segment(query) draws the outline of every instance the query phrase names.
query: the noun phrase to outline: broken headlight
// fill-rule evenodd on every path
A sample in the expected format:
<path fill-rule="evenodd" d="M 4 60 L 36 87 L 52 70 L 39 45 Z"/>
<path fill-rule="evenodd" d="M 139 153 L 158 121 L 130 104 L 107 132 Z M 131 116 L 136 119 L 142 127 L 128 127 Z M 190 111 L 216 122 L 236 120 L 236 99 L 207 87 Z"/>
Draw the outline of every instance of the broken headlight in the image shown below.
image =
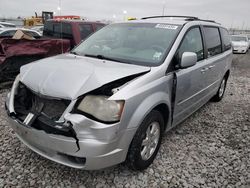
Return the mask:
<path fill-rule="evenodd" d="M 108 100 L 109 97 L 108 96 L 100 95 L 86 95 L 80 102 L 77 107 L 77 109 L 85 114 L 92 116 L 98 120 L 102 121 L 103 122 L 115 122 L 119 121 L 123 110 L 124 105 L 124 101 L 120 100 L 118 101 L 112 100 Z"/>

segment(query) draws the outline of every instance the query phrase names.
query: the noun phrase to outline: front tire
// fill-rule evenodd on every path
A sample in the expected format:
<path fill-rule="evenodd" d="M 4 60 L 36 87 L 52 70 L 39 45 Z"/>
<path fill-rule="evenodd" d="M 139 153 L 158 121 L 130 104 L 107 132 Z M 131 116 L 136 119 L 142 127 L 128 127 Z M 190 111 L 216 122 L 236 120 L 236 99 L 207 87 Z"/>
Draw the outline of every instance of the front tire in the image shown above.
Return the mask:
<path fill-rule="evenodd" d="M 133 169 L 134 170 L 143 170 L 147 168 L 153 161 L 157 154 L 160 147 L 161 142 L 164 129 L 164 120 L 161 113 L 159 111 L 153 110 L 148 114 L 139 127 L 132 141 L 128 152 L 126 161 L 129 168 Z"/>

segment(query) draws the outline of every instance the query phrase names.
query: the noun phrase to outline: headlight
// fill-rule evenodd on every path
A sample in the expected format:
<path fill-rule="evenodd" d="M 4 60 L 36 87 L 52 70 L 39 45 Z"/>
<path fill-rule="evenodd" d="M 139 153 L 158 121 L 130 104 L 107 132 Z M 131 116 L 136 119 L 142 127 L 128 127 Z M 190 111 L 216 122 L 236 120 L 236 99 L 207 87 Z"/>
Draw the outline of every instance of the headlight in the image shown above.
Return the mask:
<path fill-rule="evenodd" d="M 84 113 L 92 116 L 99 120 L 103 121 L 104 122 L 114 122 L 119 121 L 123 110 L 124 105 L 124 101 L 120 101 L 108 100 L 109 97 L 108 96 L 98 95 L 86 95 L 78 105 L 77 108 L 77 110 L 81 111 Z"/>

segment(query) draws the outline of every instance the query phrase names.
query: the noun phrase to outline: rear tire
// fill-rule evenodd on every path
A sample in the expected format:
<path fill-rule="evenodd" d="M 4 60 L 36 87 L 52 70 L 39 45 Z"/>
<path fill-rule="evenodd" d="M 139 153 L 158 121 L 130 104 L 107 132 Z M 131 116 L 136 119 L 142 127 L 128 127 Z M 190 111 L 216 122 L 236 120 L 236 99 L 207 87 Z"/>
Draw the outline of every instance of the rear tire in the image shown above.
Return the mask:
<path fill-rule="evenodd" d="M 126 162 L 129 168 L 130 168 L 134 170 L 143 170 L 147 168 L 153 161 L 157 154 L 161 144 L 162 136 L 164 129 L 164 120 L 161 113 L 159 111 L 153 110 L 148 114 L 139 127 L 131 143 L 130 147 L 128 151 Z"/>
<path fill-rule="evenodd" d="M 220 86 L 216 94 L 212 99 L 213 102 L 217 102 L 221 101 L 224 95 L 226 87 L 227 81 L 227 76 L 224 76 L 223 80 L 221 81 Z"/>

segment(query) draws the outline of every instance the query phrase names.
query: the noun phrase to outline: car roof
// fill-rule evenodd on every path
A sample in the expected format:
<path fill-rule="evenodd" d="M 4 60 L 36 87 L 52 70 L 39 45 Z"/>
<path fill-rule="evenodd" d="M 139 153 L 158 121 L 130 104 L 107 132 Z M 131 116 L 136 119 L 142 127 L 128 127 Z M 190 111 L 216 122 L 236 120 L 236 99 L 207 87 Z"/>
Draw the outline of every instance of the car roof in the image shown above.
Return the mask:
<path fill-rule="evenodd" d="M 31 29 L 34 28 L 41 28 L 45 26 L 43 25 L 39 25 L 41 26 L 35 26 L 31 27 Z"/>
<path fill-rule="evenodd" d="M 7 22 L 0 22 L 0 24 L 4 24 L 12 26 L 15 26 L 15 24 Z"/>
<path fill-rule="evenodd" d="M 57 22 L 72 23 L 91 23 L 104 24 L 104 23 L 97 21 L 93 21 L 79 20 L 75 19 L 77 20 L 71 19 L 63 19 L 59 20 L 55 19 L 50 19 L 46 21 L 53 22 Z"/>

